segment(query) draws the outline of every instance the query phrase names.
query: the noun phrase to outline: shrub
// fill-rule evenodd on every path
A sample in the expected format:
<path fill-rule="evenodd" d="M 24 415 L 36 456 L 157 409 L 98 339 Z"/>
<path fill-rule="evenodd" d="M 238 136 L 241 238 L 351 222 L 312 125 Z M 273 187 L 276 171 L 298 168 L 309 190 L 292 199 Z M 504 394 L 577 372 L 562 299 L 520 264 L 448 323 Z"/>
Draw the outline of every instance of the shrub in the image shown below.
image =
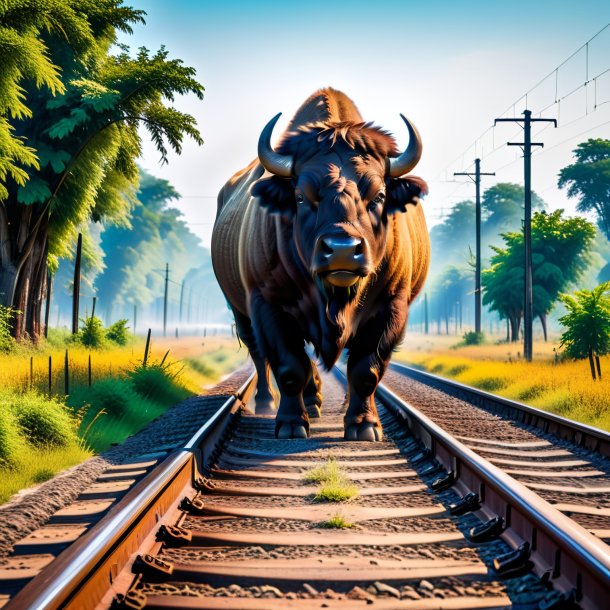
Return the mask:
<path fill-rule="evenodd" d="M 103 408 L 108 415 L 117 418 L 129 416 L 132 411 L 137 411 L 144 407 L 142 398 L 136 393 L 128 380 L 109 377 L 94 383 L 91 388 L 75 388 L 69 399 L 69 403 L 73 406 L 80 407 L 84 404 L 89 404 L 91 408 L 89 412 L 93 411 L 97 412 Z"/>
<path fill-rule="evenodd" d="M 131 382 L 133 388 L 139 395 L 154 401 L 168 406 L 181 401 L 192 395 L 190 391 L 181 384 L 179 371 L 172 371 L 172 364 L 160 364 L 155 363 L 145 366 L 140 364 L 126 374 Z"/>
<path fill-rule="evenodd" d="M 26 438 L 32 445 L 41 446 L 66 447 L 77 442 L 76 433 L 76 422 L 63 404 L 55 398 L 49 398 L 33 392 L 29 392 L 22 395 L 15 395 L 11 407 Z"/>
<path fill-rule="evenodd" d="M 103 346 L 105 342 L 105 337 L 103 323 L 101 319 L 96 317 L 89 317 L 85 319 L 81 319 L 83 325 L 77 336 L 77 340 L 84 346 L 95 348 L 99 348 Z"/>
<path fill-rule="evenodd" d="M 475 386 L 485 391 L 492 392 L 505 388 L 508 384 L 507 380 L 501 377 L 496 377 L 493 376 L 489 377 L 483 377 L 479 379 L 475 382 Z"/>
<path fill-rule="evenodd" d="M 8 352 L 15 344 L 11 334 L 11 326 L 12 318 L 16 315 L 17 311 L 13 308 L 0 305 L 0 351 Z"/>
<path fill-rule="evenodd" d="M 119 345 L 126 345 L 129 339 L 130 334 L 128 331 L 127 322 L 129 321 L 126 319 L 120 319 L 108 327 L 106 333 L 106 337 L 111 341 Z"/>
<path fill-rule="evenodd" d="M 463 336 L 463 341 L 462 339 L 461 345 L 467 346 L 470 345 L 482 345 L 485 341 L 485 334 L 482 332 L 471 331 L 467 331 Z"/>
<path fill-rule="evenodd" d="M 2 407 L 0 410 L 0 466 L 10 466 L 14 464 L 18 455 L 24 449 L 24 444 L 20 434 L 19 426 L 14 415 L 10 409 L 4 407 L 4 400 L 0 397 L 0 403 Z"/>

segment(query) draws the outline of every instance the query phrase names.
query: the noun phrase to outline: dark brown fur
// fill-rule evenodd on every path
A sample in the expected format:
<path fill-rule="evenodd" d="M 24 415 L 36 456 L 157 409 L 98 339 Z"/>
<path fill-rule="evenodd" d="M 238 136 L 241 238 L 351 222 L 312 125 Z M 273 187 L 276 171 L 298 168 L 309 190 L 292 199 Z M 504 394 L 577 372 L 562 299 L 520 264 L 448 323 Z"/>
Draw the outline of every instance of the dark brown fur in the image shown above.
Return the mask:
<path fill-rule="evenodd" d="M 311 96 L 296 113 L 276 150 L 295 158 L 295 181 L 270 175 L 255 161 L 232 177 L 219 193 L 217 218 L 211 245 L 215 273 L 236 317 L 239 332 L 249 348 L 259 371 L 258 403 L 268 404 L 271 396 L 265 386 L 266 362 L 270 362 L 282 393 L 278 423 L 309 425 L 302 401 L 303 386 L 306 396 L 313 394 L 311 365 L 303 350 L 303 342 L 310 342 L 328 368 L 333 365 L 343 348 L 349 349 L 348 367 L 350 400 L 345 426 L 379 426 L 373 399 L 374 390 L 384 371 L 394 346 L 403 338 L 409 305 L 424 283 L 429 261 L 429 240 L 419 196 L 428 192 L 424 180 L 413 176 L 393 180 L 384 177 L 385 159 L 399 155 L 395 141 L 389 134 L 363 121 L 355 106 L 343 93 L 324 88 Z M 359 281 L 353 296 L 327 299 L 312 275 L 312 245 L 321 232 L 338 231 L 364 240 L 370 253 L 366 276 Z M 386 193 L 384 207 L 368 211 L 367 206 L 380 188 Z M 308 202 L 296 204 L 295 191 Z"/>

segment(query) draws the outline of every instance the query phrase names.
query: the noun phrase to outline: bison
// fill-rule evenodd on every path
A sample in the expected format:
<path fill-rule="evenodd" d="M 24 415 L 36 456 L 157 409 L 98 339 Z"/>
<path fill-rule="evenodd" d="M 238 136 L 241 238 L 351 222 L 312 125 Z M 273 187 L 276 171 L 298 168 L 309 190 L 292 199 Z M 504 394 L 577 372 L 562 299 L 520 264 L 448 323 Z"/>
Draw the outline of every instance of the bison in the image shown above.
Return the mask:
<path fill-rule="evenodd" d="M 348 406 L 344 418 L 344 437 L 348 440 L 381 440 L 382 432 L 373 396 L 396 345 L 404 338 L 409 306 L 422 287 L 429 266 L 429 238 L 419 198 L 427 192 L 426 183 L 419 177 L 405 176 L 419 161 L 422 149 L 420 136 L 414 126 L 403 116 L 410 138 L 407 149 L 400 153 L 392 136 L 370 123 L 365 123 L 353 102 L 343 93 L 327 87 L 310 96 L 296 113 L 275 151 L 270 141 L 279 113 L 262 129 L 258 145 L 258 158 L 231 178 L 220 191 L 212 241 L 212 259 L 216 276 L 234 315 L 238 335 L 248 348 L 258 373 L 255 412 L 271 413 L 275 402 L 268 377 L 270 366 L 280 392 L 275 428 L 277 438 L 296 438 L 309 436 L 309 417 L 318 416 L 321 400 L 319 376 L 306 348 L 309 343 L 328 370 L 334 365 L 343 349 L 347 349 Z"/>

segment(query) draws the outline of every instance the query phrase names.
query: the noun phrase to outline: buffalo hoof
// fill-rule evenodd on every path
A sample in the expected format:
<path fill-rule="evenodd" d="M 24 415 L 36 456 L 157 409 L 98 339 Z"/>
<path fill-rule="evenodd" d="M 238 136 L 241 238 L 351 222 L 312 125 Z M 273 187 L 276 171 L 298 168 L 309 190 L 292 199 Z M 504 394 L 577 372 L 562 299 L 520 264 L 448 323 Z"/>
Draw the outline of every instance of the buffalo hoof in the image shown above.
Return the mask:
<path fill-rule="evenodd" d="M 374 442 L 383 440 L 383 434 L 380 426 L 370 422 L 364 422 L 360 424 L 354 424 L 348 425 L 345 429 L 344 440 L 351 441 L 367 441 Z"/>
<path fill-rule="evenodd" d="M 276 438 L 281 439 L 287 439 L 308 438 L 308 433 L 306 427 L 302 424 L 281 423 L 276 426 Z"/>

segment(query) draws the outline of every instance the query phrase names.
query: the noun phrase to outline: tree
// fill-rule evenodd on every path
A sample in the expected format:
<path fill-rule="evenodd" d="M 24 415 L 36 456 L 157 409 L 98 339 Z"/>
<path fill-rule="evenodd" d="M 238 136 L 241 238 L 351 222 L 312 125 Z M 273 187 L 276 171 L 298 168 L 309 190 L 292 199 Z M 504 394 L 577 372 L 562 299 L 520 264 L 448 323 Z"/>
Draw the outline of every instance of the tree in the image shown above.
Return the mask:
<path fill-rule="evenodd" d="M 576 162 L 562 169 L 559 174 L 558 186 L 561 188 L 568 187 L 567 196 L 578 198 L 577 211 L 582 212 L 595 212 L 600 228 L 610 241 L 610 140 L 604 139 L 590 139 L 580 144 L 573 152 L 576 158 Z"/>
<path fill-rule="evenodd" d="M 598 372 L 601 378 L 601 370 L 599 362 L 599 356 L 607 354 L 610 350 L 610 282 L 606 282 L 591 290 L 578 290 L 574 295 L 561 294 L 559 298 L 569 311 L 558 320 L 566 329 L 561 338 L 561 346 L 566 348 L 566 353 L 570 358 L 580 359 L 588 357 L 590 363 L 592 378 L 596 378 L 593 356 L 596 358 Z"/>
<path fill-rule="evenodd" d="M 485 190 L 481 201 L 482 215 L 482 244 L 496 245 L 501 234 L 521 230 L 524 213 L 524 188 L 521 184 L 507 183 L 499 183 Z M 532 191 L 532 210 L 543 210 L 547 206 L 544 202 L 536 193 Z"/>
<path fill-rule="evenodd" d="M 169 262 L 172 282 L 180 283 L 189 270 L 196 268 L 209 255 L 201 245 L 199 239 L 191 232 L 177 209 L 168 205 L 180 196 L 169 182 L 155 177 L 142 171 L 139 191 L 129 227 L 108 226 L 102 234 L 101 247 L 104 253 L 105 270 L 95 281 L 99 301 L 106 309 L 113 304 L 119 307 L 134 304 L 142 306 L 149 305 L 162 296 L 164 277 L 161 271 Z"/>
<path fill-rule="evenodd" d="M 446 261 L 465 262 L 469 256 L 469 250 L 475 250 L 475 205 L 473 201 L 465 200 L 455 204 L 444 218 L 442 222 L 431 228 L 430 233 L 431 246 L 433 254 L 431 263 L 434 267 L 436 261 Z"/>
<path fill-rule="evenodd" d="M 78 45 L 68 36 L 51 31 L 42 34 L 51 62 L 60 68 L 64 92 L 37 91 L 29 81 L 24 82 L 25 102 L 32 116 L 10 121 L 16 135 L 37 151 L 40 165 L 27 168 L 29 180 L 24 184 L 8 175 L 5 186 L 7 197 L 0 204 L 0 302 L 24 313 L 17 318 L 13 334 L 19 339 L 25 332 L 34 338 L 41 333 L 40 316 L 46 289 L 47 261 L 53 270 L 59 257 L 68 254 L 78 232 L 85 230 L 88 220 L 126 223 L 132 206 L 139 176 L 135 161 L 140 153 L 141 141 L 137 125 L 145 126 L 165 163 L 169 147 L 180 154 L 183 137 L 187 135 L 202 143 L 194 118 L 169 106 L 177 94 L 193 93 L 201 100 L 204 88 L 194 79 L 194 69 L 182 65 L 181 60 L 170 60 L 164 47 L 154 55 L 142 47 L 134 58 L 124 46 L 117 55 L 109 54 L 118 31 L 130 31 L 131 24 L 142 19 L 142 13 L 121 5 L 123 0 L 79 0 L 73 3 L 89 25 L 88 33 Z"/>
<path fill-rule="evenodd" d="M 541 319 L 545 340 L 547 339 L 547 317 L 559 295 L 567 286 L 580 278 L 590 262 L 589 251 L 595 235 L 595 227 L 583 218 L 562 218 L 563 209 L 551 213 L 535 212 L 532 222 L 533 314 Z M 523 233 L 512 232 L 502 235 L 506 248 L 493 248 L 496 254 L 491 258 L 492 268 L 483 271 L 484 303 L 508 320 L 511 328 L 511 339 L 517 342 L 523 306 L 524 256 Z"/>
<path fill-rule="evenodd" d="M 469 267 L 465 266 L 446 265 L 436 277 L 433 283 L 431 293 L 431 301 L 432 317 L 437 320 L 439 335 L 441 321 L 444 321 L 446 335 L 449 334 L 449 322 L 454 314 L 456 317 L 456 324 L 457 326 L 458 307 L 463 306 L 465 295 L 472 289 L 473 281 L 472 271 Z"/>

